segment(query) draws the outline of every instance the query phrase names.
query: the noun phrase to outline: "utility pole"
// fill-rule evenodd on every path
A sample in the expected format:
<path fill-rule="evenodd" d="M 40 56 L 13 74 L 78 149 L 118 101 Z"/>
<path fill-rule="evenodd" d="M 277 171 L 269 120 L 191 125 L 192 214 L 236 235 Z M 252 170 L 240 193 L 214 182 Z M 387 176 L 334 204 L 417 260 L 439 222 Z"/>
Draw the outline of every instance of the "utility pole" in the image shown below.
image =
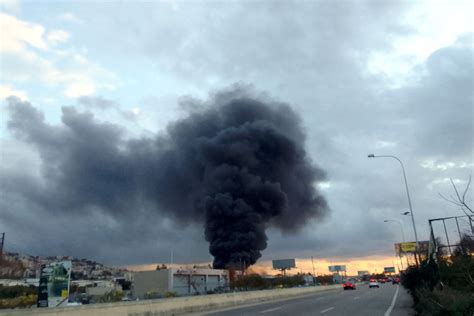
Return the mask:
<path fill-rule="evenodd" d="M 0 262 L 2 261 L 3 257 L 4 239 L 5 241 L 5 233 L 1 233 L 0 236 Z"/>
<path fill-rule="evenodd" d="M 311 256 L 312 266 L 313 273 L 313 277 L 316 277 L 315 272 L 314 263 L 313 256 Z"/>
<path fill-rule="evenodd" d="M 473 216 L 472 215 L 468 215 L 468 217 L 471 229 L 472 234 L 474 234 L 474 233 L 473 218 L 472 220 Z"/>

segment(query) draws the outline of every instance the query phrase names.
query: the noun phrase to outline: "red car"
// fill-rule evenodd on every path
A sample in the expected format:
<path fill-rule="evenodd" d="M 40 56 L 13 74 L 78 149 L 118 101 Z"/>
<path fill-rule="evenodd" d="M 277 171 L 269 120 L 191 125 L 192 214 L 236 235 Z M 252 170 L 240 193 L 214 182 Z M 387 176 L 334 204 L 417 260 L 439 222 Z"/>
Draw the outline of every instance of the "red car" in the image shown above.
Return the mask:
<path fill-rule="evenodd" d="M 343 285 L 343 289 L 345 290 L 352 289 L 350 290 L 354 290 L 356 289 L 356 285 L 354 283 L 350 282 L 345 282 Z"/>
<path fill-rule="evenodd" d="M 393 284 L 399 284 L 400 282 L 400 278 L 396 277 L 397 278 L 393 278 L 392 283 Z"/>

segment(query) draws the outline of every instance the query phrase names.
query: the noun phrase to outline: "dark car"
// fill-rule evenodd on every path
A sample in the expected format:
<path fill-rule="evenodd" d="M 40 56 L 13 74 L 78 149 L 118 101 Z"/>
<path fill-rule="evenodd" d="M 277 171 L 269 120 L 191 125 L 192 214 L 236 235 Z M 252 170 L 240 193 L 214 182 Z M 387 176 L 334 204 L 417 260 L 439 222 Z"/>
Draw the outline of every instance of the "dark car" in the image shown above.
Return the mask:
<path fill-rule="evenodd" d="M 392 280 L 392 284 L 399 284 L 400 282 L 400 278 L 393 278 Z"/>
<path fill-rule="evenodd" d="M 351 282 L 345 282 L 343 285 L 343 289 L 345 290 L 352 289 L 350 290 L 355 290 L 356 288 L 356 287 L 355 283 Z"/>

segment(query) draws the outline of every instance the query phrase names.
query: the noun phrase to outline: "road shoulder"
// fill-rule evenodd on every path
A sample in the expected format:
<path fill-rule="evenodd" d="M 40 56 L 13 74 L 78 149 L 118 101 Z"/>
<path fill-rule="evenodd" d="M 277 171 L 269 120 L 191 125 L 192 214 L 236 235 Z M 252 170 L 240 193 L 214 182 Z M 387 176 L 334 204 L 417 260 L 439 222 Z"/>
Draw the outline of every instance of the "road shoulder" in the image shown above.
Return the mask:
<path fill-rule="evenodd" d="M 400 285 L 399 293 L 398 298 L 392 311 L 390 315 L 393 316 L 410 316 L 415 315 L 415 312 L 413 308 L 413 300 L 411 296 L 408 292 L 404 287 Z"/>

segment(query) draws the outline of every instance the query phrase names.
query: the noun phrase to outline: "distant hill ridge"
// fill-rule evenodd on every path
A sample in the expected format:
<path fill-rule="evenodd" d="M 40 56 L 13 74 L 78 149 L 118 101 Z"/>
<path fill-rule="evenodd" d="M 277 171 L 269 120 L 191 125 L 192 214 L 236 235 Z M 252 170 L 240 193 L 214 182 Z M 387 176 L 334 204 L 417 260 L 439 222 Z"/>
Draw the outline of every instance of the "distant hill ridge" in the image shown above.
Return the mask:
<path fill-rule="evenodd" d="M 98 279 L 110 279 L 114 277 L 122 276 L 128 270 L 121 268 L 109 267 L 95 261 L 83 258 L 81 259 L 70 256 L 33 256 L 9 252 L 4 252 L 0 262 L 0 278 L 7 279 L 34 278 L 38 277 L 40 268 L 42 264 L 47 264 L 56 261 L 68 260 L 72 261 L 72 279 Z"/>

